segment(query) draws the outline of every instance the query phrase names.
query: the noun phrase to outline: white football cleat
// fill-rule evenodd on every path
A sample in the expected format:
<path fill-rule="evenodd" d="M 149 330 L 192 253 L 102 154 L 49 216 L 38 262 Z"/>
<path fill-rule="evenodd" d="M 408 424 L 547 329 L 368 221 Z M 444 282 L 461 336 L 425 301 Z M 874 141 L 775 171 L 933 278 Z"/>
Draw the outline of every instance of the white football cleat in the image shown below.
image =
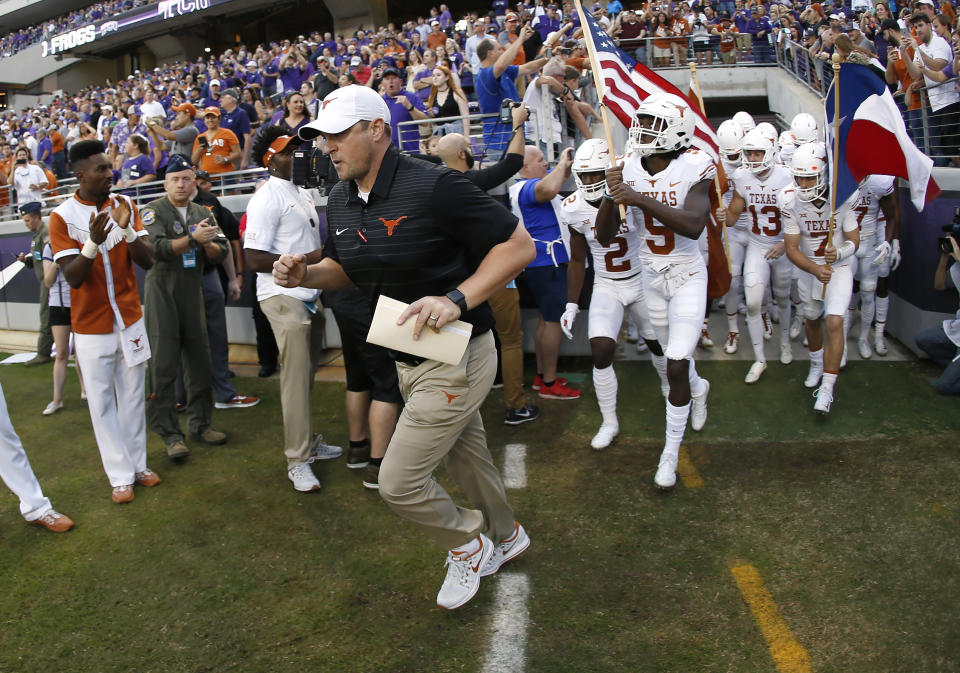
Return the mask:
<path fill-rule="evenodd" d="M 873 354 L 871 347 L 867 339 L 858 339 L 858 351 L 861 358 L 862 359 L 866 360 L 871 358 Z"/>
<path fill-rule="evenodd" d="M 803 318 L 799 315 L 794 315 L 791 321 L 789 332 L 789 336 L 792 341 L 799 337 L 800 334 L 803 329 Z"/>
<path fill-rule="evenodd" d="M 764 361 L 755 361 L 751 366 L 746 375 L 744 381 L 745 383 L 750 384 L 756 383 L 767 368 L 767 363 Z"/>
<path fill-rule="evenodd" d="M 888 350 L 885 339 L 884 331 L 877 327 L 875 328 L 874 341 L 874 349 L 877 355 L 882 356 L 887 356 Z"/>
<path fill-rule="evenodd" d="M 636 344 L 636 353 L 641 354 L 648 351 L 649 347 L 643 338 L 640 338 Z"/>
<path fill-rule="evenodd" d="M 691 407 L 690 416 L 691 428 L 695 431 L 700 431 L 704 426 L 707 419 L 708 410 L 707 409 L 707 399 L 710 388 L 710 384 L 708 380 L 702 379 L 705 385 L 704 390 L 701 395 L 693 395 L 691 398 Z"/>
<path fill-rule="evenodd" d="M 639 339 L 638 327 L 630 319 L 627 323 L 626 339 L 627 343 L 637 343 Z"/>
<path fill-rule="evenodd" d="M 825 416 L 829 413 L 833 399 L 832 391 L 827 390 L 823 385 L 814 392 L 816 399 L 814 407 L 814 411 Z"/>
<path fill-rule="evenodd" d="M 711 338 L 707 329 L 703 328 L 700 336 L 699 345 L 704 348 L 712 348 L 714 345 L 712 338 Z"/>
<path fill-rule="evenodd" d="M 809 372 L 804 382 L 804 386 L 808 388 L 813 388 L 817 387 L 823 375 L 824 370 L 822 363 L 816 363 L 811 360 Z"/>
<path fill-rule="evenodd" d="M 604 423 L 600 427 L 591 441 L 591 447 L 595 450 L 601 450 L 609 447 L 618 434 L 619 430 L 618 426 Z"/>
<path fill-rule="evenodd" d="M 724 352 L 728 354 L 734 354 L 738 351 L 740 336 L 738 332 L 728 332 L 728 338 L 724 346 Z"/>
<path fill-rule="evenodd" d="M 780 362 L 785 365 L 789 364 L 793 361 L 792 348 L 791 343 L 781 344 L 780 349 Z"/>
<path fill-rule="evenodd" d="M 770 340 L 773 335 L 773 324 L 770 317 L 769 313 L 763 311 L 761 315 L 764 329 L 764 340 Z"/>
<path fill-rule="evenodd" d="M 678 450 L 671 451 L 664 449 L 661 455 L 657 471 L 654 480 L 656 486 L 662 490 L 670 490 L 676 485 L 676 472 L 678 460 Z"/>

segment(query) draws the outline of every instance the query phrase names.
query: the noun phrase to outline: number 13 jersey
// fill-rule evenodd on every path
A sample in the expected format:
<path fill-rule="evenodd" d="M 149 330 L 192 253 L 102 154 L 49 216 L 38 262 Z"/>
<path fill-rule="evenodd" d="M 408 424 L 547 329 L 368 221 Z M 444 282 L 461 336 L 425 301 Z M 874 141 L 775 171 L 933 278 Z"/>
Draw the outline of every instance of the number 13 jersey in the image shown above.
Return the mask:
<path fill-rule="evenodd" d="M 639 155 L 631 152 L 624 157 L 623 181 L 636 192 L 654 199 L 672 208 L 682 209 L 688 193 L 693 186 L 706 179 L 714 179 L 717 169 L 709 156 L 697 150 L 689 149 L 677 157 L 665 168 L 654 175 L 647 172 Z M 678 234 L 662 223 L 646 213 L 640 207 L 628 207 L 627 220 L 632 225 L 636 224 L 641 237 L 640 258 L 642 262 L 652 264 L 689 262 L 701 258 L 698 241 Z"/>
<path fill-rule="evenodd" d="M 639 259 L 640 241 L 639 233 L 631 221 L 621 223 L 619 230 L 606 248 L 597 241 L 595 225 L 598 208 L 591 204 L 577 191 L 562 202 L 558 215 L 561 225 L 569 226 L 571 230 L 584 235 L 590 249 L 595 276 L 616 280 L 634 276 L 640 271 Z"/>
<path fill-rule="evenodd" d="M 776 165 L 770 168 L 769 174 L 762 179 L 748 169 L 741 167 L 733 175 L 736 193 L 745 200 L 745 211 L 748 216 L 749 244 L 767 249 L 783 240 L 783 234 L 779 193 L 794 182 L 791 175 L 783 166 Z"/>

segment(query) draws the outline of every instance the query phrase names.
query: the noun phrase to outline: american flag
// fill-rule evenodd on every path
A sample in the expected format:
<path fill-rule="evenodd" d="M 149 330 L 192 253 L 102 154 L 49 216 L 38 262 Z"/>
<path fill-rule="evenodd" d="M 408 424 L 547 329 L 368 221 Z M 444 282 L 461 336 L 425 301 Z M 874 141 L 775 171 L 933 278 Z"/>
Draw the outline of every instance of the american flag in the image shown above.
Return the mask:
<path fill-rule="evenodd" d="M 592 15 L 584 11 L 586 29 L 590 31 L 600 67 L 604 86 L 603 102 L 629 130 L 633 113 L 648 96 L 658 93 L 669 93 L 682 97 L 696 116 L 696 130 L 692 146 L 706 153 L 719 165 L 718 139 L 714 130 L 700 110 L 699 103 L 692 101 L 672 84 L 655 73 L 648 67 L 636 61 L 620 49 L 606 33 Z"/>

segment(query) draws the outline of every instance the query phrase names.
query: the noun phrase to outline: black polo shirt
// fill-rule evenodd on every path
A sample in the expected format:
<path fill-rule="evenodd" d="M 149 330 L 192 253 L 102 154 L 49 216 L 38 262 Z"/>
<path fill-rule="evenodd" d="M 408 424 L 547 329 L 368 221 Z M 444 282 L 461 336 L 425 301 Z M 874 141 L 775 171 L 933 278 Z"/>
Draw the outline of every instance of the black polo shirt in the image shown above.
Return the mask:
<path fill-rule="evenodd" d="M 330 193 L 327 206 L 328 234 L 324 254 L 340 263 L 349 278 L 367 295 L 374 307 L 380 294 L 408 303 L 426 296 L 445 295 L 474 273 L 478 265 L 494 246 L 507 240 L 516 228 L 518 219 L 458 172 L 404 156 L 392 145 L 386 152 L 367 204 L 360 199 L 355 181 L 339 182 Z M 493 326 L 492 311 L 485 302 L 460 317 L 472 324 L 474 337 L 487 331 Z"/>

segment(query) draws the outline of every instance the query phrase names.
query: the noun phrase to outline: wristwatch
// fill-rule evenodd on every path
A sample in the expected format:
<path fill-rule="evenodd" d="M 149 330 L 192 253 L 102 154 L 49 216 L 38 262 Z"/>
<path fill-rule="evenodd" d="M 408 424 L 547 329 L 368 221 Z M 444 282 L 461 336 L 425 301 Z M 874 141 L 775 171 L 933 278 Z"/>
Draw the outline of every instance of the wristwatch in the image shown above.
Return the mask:
<path fill-rule="evenodd" d="M 464 295 L 459 289 L 454 289 L 447 293 L 446 297 L 459 307 L 462 315 L 466 313 L 468 309 L 466 300 Z"/>

